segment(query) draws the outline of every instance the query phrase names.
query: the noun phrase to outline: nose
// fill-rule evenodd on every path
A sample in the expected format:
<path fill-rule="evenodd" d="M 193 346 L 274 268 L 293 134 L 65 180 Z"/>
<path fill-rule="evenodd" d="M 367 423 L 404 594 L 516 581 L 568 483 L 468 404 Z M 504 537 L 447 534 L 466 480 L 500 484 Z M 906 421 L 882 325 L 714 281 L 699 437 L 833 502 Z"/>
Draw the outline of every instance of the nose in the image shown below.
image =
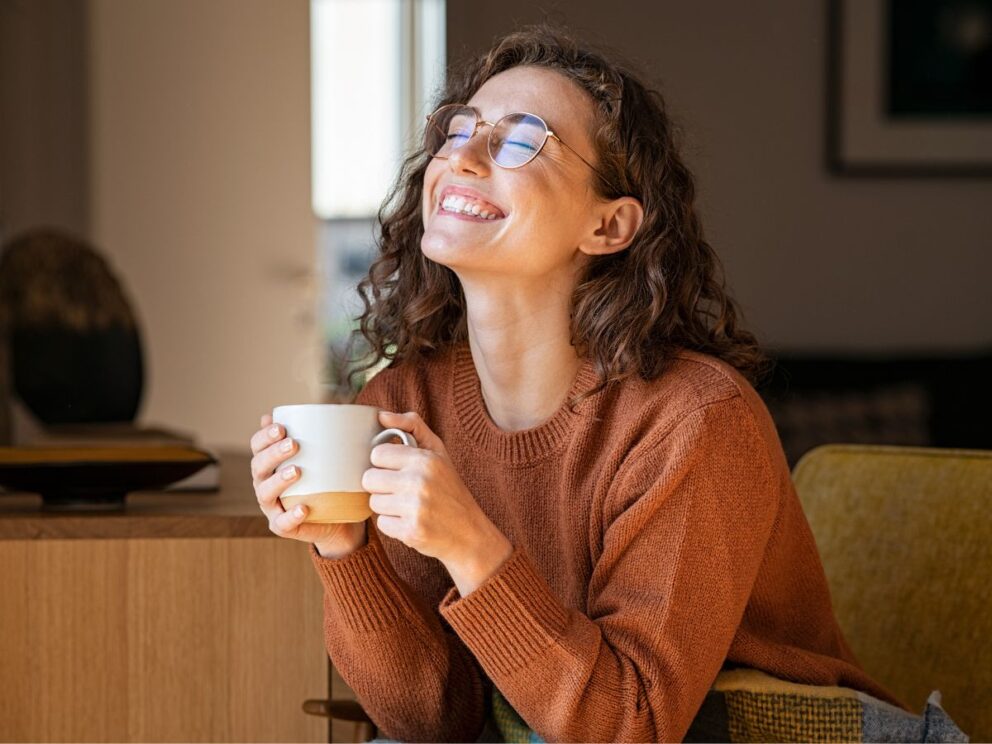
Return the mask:
<path fill-rule="evenodd" d="M 491 164 L 487 149 L 488 145 L 488 132 L 483 125 L 478 127 L 473 135 L 459 147 L 453 150 L 448 157 L 449 166 L 454 173 L 471 173 L 479 176 L 488 174 Z"/>

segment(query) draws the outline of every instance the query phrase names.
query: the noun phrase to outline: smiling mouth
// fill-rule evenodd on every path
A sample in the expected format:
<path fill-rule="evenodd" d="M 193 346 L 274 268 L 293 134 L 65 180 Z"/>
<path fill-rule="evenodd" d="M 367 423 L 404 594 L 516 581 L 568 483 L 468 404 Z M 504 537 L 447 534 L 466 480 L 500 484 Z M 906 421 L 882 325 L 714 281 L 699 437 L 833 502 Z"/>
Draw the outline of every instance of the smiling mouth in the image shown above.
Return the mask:
<path fill-rule="evenodd" d="M 440 214 L 473 218 L 482 221 L 493 221 L 502 219 L 506 216 L 496 207 L 486 202 L 455 194 L 450 194 L 441 201 L 438 210 Z"/>

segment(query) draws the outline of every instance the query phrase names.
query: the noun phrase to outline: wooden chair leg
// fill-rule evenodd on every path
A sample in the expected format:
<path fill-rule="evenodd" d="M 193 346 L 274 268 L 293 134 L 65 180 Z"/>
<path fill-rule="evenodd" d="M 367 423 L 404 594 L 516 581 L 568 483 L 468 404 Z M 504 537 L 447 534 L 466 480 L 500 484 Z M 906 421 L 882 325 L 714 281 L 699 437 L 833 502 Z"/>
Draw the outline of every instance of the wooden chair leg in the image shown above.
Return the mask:
<path fill-rule="evenodd" d="M 377 734 L 377 728 L 374 723 L 356 701 L 346 700 L 333 700 L 311 699 L 303 702 L 303 711 L 309 714 L 326 717 L 336 720 L 354 722 L 355 742 L 366 742 L 375 738 Z"/>
<path fill-rule="evenodd" d="M 355 742 L 368 742 L 376 737 L 376 728 L 373 724 L 365 722 L 355 723 Z"/>

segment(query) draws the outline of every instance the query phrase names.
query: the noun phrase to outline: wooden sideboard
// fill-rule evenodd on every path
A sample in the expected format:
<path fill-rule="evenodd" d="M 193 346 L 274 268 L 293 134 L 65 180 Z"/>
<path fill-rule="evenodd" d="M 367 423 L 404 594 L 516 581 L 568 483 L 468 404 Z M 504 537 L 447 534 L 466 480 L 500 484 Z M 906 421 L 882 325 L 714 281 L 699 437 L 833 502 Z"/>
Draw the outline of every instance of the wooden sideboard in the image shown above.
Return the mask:
<path fill-rule="evenodd" d="M 311 716 L 301 710 L 305 699 L 330 697 L 331 671 L 322 638 L 322 587 L 309 558 L 306 544 L 274 537 L 254 499 L 247 454 L 220 453 L 221 489 L 214 492 L 143 492 L 128 494 L 126 510 L 115 514 L 42 513 L 40 495 L 0 493 L 0 741 L 205 741 L 330 742 L 329 719 Z"/>

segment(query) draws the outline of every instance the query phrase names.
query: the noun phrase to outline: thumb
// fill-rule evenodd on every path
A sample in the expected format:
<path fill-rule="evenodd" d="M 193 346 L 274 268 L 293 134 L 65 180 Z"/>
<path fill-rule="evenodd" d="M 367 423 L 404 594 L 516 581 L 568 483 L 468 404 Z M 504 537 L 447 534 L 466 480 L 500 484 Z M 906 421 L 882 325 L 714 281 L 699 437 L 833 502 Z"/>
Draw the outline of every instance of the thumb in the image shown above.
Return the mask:
<path fill-rule="evenodd" d="M 415 412 L 398 413 L 386 411 L 380 411 L 379 416 L 380 423 L 386 428 L 396 428 L 411 433 L 417 441 L 419 447 L 433 451 L 439 454 L 447 455 L 446 449 L 442 440 L 429 428 L 420 415 Z"/>

